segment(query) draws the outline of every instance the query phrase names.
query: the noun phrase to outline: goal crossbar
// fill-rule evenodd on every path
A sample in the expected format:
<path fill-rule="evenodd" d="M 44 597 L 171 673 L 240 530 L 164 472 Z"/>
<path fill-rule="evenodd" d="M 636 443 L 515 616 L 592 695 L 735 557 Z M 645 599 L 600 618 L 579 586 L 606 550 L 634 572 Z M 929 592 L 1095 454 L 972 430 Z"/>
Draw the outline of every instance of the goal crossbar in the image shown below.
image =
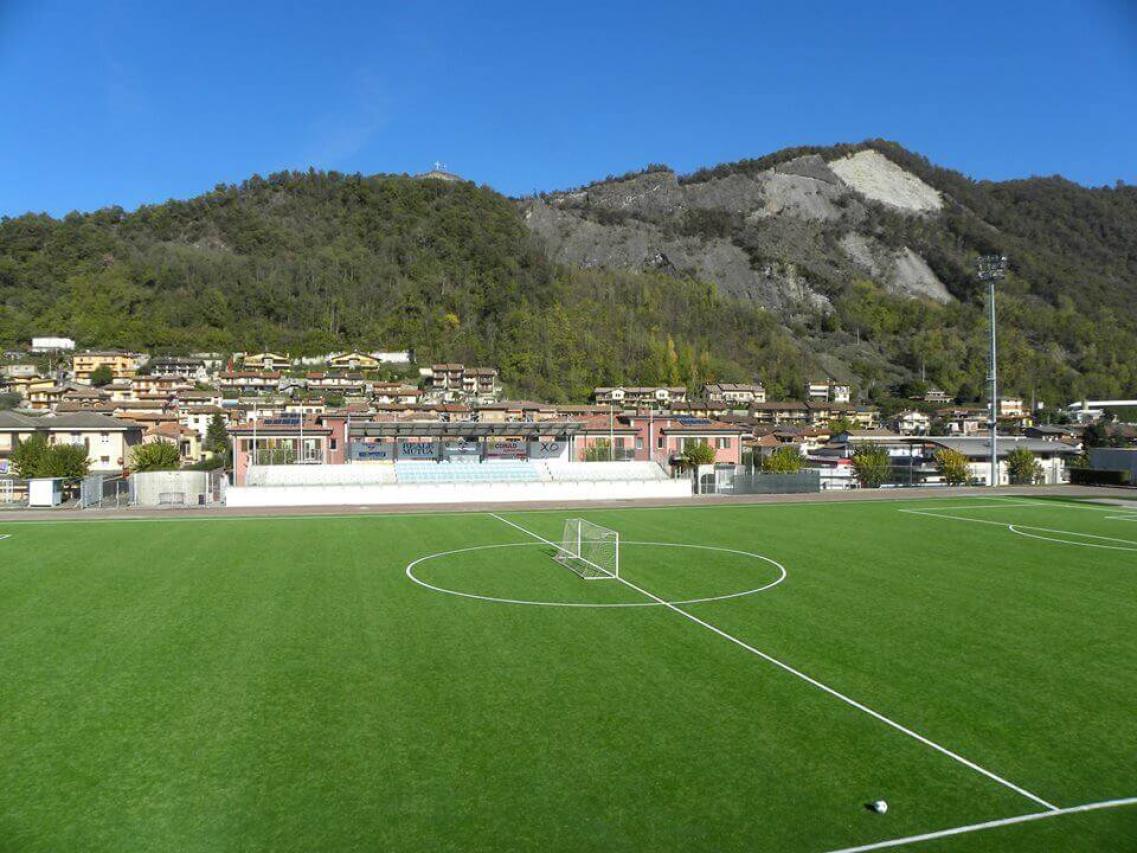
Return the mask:
<path fill-rule="evenodd" d="M 585 580 L 619 579 L 619 532 L 582 519 L 565 519 L 562 541 L 554 557 L 556 561 Z"/>

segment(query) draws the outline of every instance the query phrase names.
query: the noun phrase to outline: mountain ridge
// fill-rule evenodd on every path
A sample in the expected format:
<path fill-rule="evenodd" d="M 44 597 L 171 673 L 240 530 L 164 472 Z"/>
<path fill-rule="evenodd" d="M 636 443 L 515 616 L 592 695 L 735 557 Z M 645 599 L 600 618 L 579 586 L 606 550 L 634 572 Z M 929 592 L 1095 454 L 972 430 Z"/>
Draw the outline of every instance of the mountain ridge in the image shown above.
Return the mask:
<path fill-rule="evenodd" d="M 1000 296 L 1006 387 L 1049 400 L 1132 390 L 1137 362 L 1137 188 L 1087 189 L 1057 178 L 978 183 L 881 139 L 849 145 L 797 148 L 680 175 L 658 166 L 568 191 L 511 199 L 475 184 L 386 175 L 362 176 L 312 170 L 255 177 L 188 200 L 54 218 L 31 214 L 0 219 L 0 340 L 11 346 L 43 332 L 69 334 L 85 344 L 166 350 L 281 347 L 307 353 L 360 344 L 413 347 L 425 358 L 498 364 L 512 390 L 551 399 L 579 399 L 597 384 L 765 380 L 776 393 L 794 394 L 809 375 L 826 372 L 853 381 L 867 398 L 900 392 L 920 375 L 967 400 L 982 393 L 985 341 L 981 294 L 972 274 L 974 256 L 994 251 L 1009 253 L 1013 268 Z M 874 180 L 886 189 L 892 179 L 913 189 L 911 210 L 870 197 Z M 850 163 L 870 174 L 859 190 Z"/>

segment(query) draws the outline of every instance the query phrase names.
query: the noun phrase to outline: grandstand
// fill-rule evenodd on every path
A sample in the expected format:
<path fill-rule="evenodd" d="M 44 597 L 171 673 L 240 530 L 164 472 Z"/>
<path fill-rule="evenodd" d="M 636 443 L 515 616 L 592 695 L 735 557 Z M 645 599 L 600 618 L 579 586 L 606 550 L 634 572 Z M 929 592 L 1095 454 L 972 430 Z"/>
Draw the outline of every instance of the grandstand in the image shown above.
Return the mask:
<path fill-rule="evenodd" d="M 355 485 L 375 485 L 395 482 L 395 472 L 390 465 L 375 465 L 358 464 L 354 465 L 266 465 L 250 466 L 246 481 L 247 486 L 309 487 Z"/>
<path fill-rule="evenodd" d="M 496 460 L 479 463 L 441 461 L 400 460 L 393 463 L 363 463 L 332 465 L 278 465 L 249 467 L 244 487 L 231 487 L 226 494 L 229 506 L 280 506 L 542 501 L 550 500 L 593 500 L 688 496 L 692 493 L 689 479 L 673 479 L 655 462 L 568 462 L 557 460 Z"/>
<path fill-rule="evenodd" d="M 544 463 L 549 479 L 556 482 L 609 482 L 665 480 L 670 479 L 658 463 L 647 461 L 623 461 L 619 462 L 550 462 Z"/>
<path fill-rule="evenodd" d="M 500 461 L 481 463 L 462 462 L 398 461 L 394 463 L 395 482 L 403 484 L 416 483 L 486 483 L 509 482 L 539 482 L 547 479 L 541 466 L 525 461 Z"/>

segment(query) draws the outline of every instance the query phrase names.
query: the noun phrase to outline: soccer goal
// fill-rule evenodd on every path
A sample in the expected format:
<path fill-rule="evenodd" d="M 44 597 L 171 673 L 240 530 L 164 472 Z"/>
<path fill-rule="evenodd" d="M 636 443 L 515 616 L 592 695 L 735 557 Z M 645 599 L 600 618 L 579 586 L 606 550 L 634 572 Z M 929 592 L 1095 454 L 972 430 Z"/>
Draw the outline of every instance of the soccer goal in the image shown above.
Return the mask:
<path fill-rule="evenodd" d="M 565 520 L 562 543 L 555 557 L 556 561 L 585 580 L 619 579 L 619 532 L 579 518 Z"/>

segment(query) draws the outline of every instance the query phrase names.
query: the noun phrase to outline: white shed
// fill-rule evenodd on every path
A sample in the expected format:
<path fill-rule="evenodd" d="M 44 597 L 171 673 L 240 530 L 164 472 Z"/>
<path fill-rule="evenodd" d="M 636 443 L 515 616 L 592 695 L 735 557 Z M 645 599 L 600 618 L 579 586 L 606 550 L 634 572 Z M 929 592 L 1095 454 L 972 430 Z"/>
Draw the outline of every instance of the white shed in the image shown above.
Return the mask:
<path fill-rule="evenodd" d="M 28 482 L 29 507 L 52 507 L 59 506 L 62 502 L 63 478 L 32 478 Z"/>

